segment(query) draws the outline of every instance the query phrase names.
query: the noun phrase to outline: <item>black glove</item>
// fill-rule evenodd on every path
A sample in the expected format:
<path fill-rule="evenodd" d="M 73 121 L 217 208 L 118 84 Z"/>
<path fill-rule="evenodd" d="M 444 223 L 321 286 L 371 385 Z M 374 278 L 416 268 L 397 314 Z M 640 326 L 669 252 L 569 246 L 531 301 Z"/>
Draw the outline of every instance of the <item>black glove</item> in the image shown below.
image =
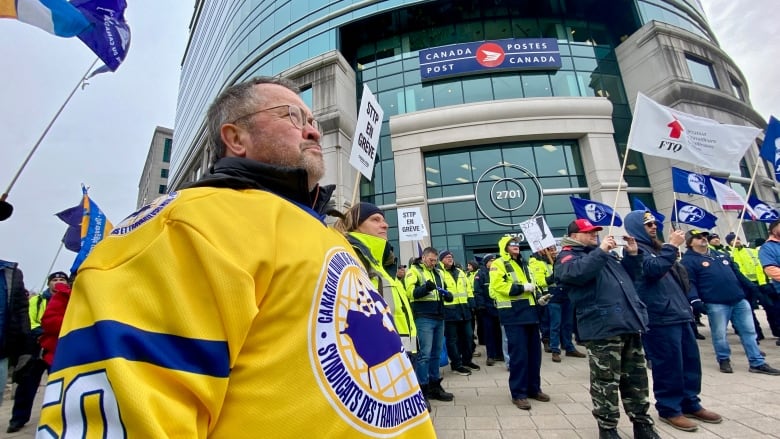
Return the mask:
<path fill-rule="evenodd" d="M 706 314 L 706 308 L 704 303 L 699 299 L 693 299 L 690 303 L 694 313 L 697 314 Z"/>
<path fill-rule="evenodd" d="M 477 308 L 476 303 L 474 298 L 468 298 L 467 301 L 468 304 L 470 309 L 472 312 L 476 310 Z"/>
<path fill-rule="evenodd" d="M 548 286 L 555 284 L 555 282 L 554 275 L 550 275 L 545 278 L 545 281 Z"/>
<path fill-rule="evenodd" d="M 427 291 L 432 291 L 436 289 L 437 288 L 435 283 L 433 281 L 429 280 L 427 282 L 426 280 L 425 286 Z"/>
<path fill-rule="evenodd" d="M 508 295 L 512 297 L 521 295 L 524 291 L 524 288 L 522 284 L 513 284 Z"/>

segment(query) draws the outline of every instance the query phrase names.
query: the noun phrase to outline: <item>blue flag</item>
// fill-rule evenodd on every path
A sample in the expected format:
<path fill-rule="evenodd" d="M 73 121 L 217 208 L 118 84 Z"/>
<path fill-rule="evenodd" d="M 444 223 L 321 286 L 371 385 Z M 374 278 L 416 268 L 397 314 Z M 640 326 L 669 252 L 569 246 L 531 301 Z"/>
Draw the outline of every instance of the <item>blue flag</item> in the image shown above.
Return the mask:
<path fill-rule="evenodd" d="M 774 165 L 773 166 L 776 181 L 780 181 L 780 122 L 774 116 L 770 116 L 769 122 L 766 130 L 764 139 L 760 151 L 760 156 Z"/>
<path fill-rule="evenodd" d="M 715 227 L 717 219 L 716 216 L 697 206 L 679 200 L 675 200 L 671 216 L 671 221 L 676 222 L 693 225 L 701 229 L 711 229 Z"/>
<path fill-rule="evenodd" d="M 56 214 L 55 215 L 69 226 L 64 235 L 62 241 L 66 249 L 75 252 L 79 252 L 81 248 L 81 224 L 83 217 L 83 205 L 81 204 L 64 210 Z"/>
<path fill-rule="evenodd" d="M 82 215 L 80 235 L 80 248 L 71 268 L 71 275 L 75 274 L 80 266 L 97 243 L 102 240 L 104 236 L 108 235 L 113 227 L 111 223 L 100 209 L 95 202 L 90 199 L 87 188 L 82 185 L 83 197 L 81 207 L 82 211 Z"/>
<path fill-rule="evenodd" d="M 678 193 L 695 194 L 701 195 L 711 199 L 717 201 L 714 189 L 711 182 L 713 178 L 708 176 L 673 167 L 672 169 L 673 191 Z M 723 179 L 714 179 L 718 181 L 725 182 Z"/>
<path fill-rule="evenodd" d="M 638 198 L 633 198 L 633 210 L 641 210 L 649 212 L 656 218 L 657 222 L 657 228 L 659 232 L 663 232 L 663 223 L 665 220 L 665 216 L 656 211 L 649 208 Z"/>
<path fill-rule="evenodd" d="M 575 216 L 578 218 L 588 219 L 593 225 L 608 226 L 610 225 L 612 215 L 614 213 L 615 219 L 613 225 L 617 227 L 622 226 L 622 220 L 620 216 L 614 212 L 611 207 L 605 204 L 590 200 L 572 197 L 569 197 L 574 210 Z"/>
<path fill-rule="evenodd" d="M 124 17 L 126 6 L 126 0 L 73 0 L 69 2 L 78 9 L 88 20 L 91 24 L 86 30 L 78 34 L 78 38 L 92 50 L 106 66 L 94 70 L 90 76 L 109 71 L 115 71 L 126 57 L 130 42 L 130 30 Z"/>
<path fill-rule="evenodd" d="M 748 200 L 748 204 L 753 210 L 755 214 L 754 220 L 762 222 L 770 223 L 776 220 L 780 219 L 780 211 L 779 211 L 766 203 L 760 200 L 754 196 L 750 196 Z"/>

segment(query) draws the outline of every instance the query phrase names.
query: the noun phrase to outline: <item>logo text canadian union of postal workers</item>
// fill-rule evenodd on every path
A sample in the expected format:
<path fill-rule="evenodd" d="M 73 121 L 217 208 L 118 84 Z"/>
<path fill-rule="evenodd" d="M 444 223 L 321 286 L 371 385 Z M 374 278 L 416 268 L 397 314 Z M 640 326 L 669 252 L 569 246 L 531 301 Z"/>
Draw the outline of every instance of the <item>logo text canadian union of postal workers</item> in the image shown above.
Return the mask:
<path fill-rule="evenodd" d="M 393 324 L 390 309 L 357 260 L 345 250 L 336 248 L 327 253 L 317 287 L 310 317 L 310 358 L 314 372 L 324 393 L 345 421 L 369 436 L 379 437 L 406 430 L 428 419 L 428 413 L 411 364 Z"/>

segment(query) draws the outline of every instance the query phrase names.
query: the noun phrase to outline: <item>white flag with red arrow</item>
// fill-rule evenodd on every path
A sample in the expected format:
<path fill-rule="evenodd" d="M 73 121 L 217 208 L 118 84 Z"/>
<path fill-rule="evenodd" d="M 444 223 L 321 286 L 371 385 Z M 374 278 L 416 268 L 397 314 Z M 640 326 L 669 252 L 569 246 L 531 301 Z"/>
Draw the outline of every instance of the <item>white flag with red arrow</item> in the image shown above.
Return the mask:
<path fill-rule="evenodd" d="M 739 163 L 761 129 L 753 127 L 722 124 L 714 120 L 678 111 L 659 104 L 642 94 L 638 93 L 628 141 L 628 148 L 645 154 L 683 161 L 697 166 L 736 174 L 740 174 Z"/>

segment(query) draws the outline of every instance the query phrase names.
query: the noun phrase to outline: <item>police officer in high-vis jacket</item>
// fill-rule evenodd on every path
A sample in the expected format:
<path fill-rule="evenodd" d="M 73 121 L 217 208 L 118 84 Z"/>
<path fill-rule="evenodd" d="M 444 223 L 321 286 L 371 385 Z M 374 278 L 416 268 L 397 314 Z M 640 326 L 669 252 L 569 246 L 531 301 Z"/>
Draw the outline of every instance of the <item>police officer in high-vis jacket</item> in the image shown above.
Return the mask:
<path fill-rule="evenodd" d="M 513 404 L 520 409 L 527 410 L 531 408 L 528 398 L 544 402 L 550 401 L 550 397 L 541 390 L 540 368 L 541 364 L 541 342 L 538 324 L 539 320 L 535 294 L 536 288 L 525 261 L 520 253 L 520 241 L 516 238 L 505 236 L 499 240 L 500 257 L 493 262 L 490 269 L 489 295 L 495 300 L 501 323 L 504 327 L 508 341 L 509 359 L 509 386 Z"/>

